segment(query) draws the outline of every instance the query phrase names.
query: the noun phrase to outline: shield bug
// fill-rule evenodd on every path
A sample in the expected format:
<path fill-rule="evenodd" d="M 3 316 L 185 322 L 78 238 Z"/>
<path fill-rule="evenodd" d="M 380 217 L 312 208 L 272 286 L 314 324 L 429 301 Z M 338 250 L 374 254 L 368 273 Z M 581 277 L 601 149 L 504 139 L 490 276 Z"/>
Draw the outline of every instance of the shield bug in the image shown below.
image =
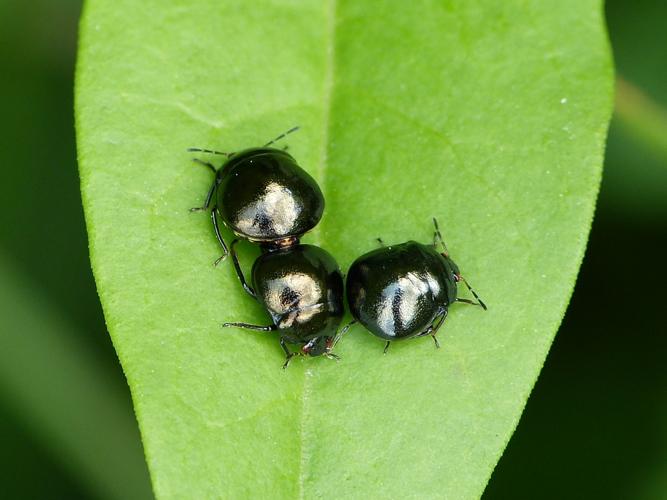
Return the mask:
<path fill-rule="evenodd" d="M 317 246 L 300 244 L 297 239 L 289 245 L 261 244 L 262 253 L 254 262 L 251 274 L 251 285 L 247 282 L 239 263 L 235 247 L 239 240 L 235 239 L 231 245 L 231 257 L 239 279 L 245 291 L 265 308 L 272 318 L 272 324 L 267 326 L 235 322 L 225 323 L 223 327 L 235 327 L 266 332 L 278 331 L 280 338 L 280 344 L 286 354 L 285 369 L 294 355 L 321 356 L 338 359 L 331 351 L 338 340 L 337 331 L 344 313 L 343 298 L 344 292 L 342 275 L 336 262 L 330 254 Z M 293 352 L 287 347 L 287 343 L 300 345 L 299 351 Z"/>
<path fill-rule="evenodd" d="M 458 267 L 450 257 L 437 223 L 434 217 L 435 230 L 432 244 L 424 244 L 413 241 L 380 248 L 363 255 L 354 261 L 348 273 L 346 283 L 348 302 L 354 321 L 343 329 L 343 334 L 350 325 L 358 321 L 374 335 L 386 341 L 384 353 L 392 341 L 430 335 L 438 348 L 437 332 L 447 317 L 448 309 L 453 303 L 458 302 L 479 306 L 486 310 L 486 306 L 462 276 Z M 457 287 L 462 281 L 476 300 L 459 298 Z"/>
<path fill-rule="evenodd" d="M 260 147 L 250 148 L 239 152 L 227 153 L 209 149 L 189 148 L 190 152 L 200 152 L 226 156 L 226 162 L 218 169 L 211 163 L 196 159 L 194 161 L 207 167 L 214 173 L 214 179 L 202 206 L 190 209 L 193 211 L 205 211 L 210 209 L 213 228 L 223 254 L 215 261 L 216 265 L 230 253 L 220 231 L 220 221 L 240 238 L 259 243 L 288 243 L 315 227 L 321 218 L 324 208 L 324 197 L 316 181 L 298 165 L 295 159 L 285 150 L 269 147 L 299 128 L 294 127 Z"/>

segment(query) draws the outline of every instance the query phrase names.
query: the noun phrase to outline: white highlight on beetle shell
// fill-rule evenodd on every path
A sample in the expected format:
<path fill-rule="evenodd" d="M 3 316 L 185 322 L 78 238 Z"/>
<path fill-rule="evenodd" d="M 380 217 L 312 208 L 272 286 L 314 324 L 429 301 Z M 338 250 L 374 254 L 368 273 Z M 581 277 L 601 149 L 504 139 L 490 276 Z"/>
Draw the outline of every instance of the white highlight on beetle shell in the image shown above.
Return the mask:
<path fill-rule="evenodd" d="M 415 317 L 419 309 L 419 304 L 428 294 L 437 295 L 441 287 L 431 274 L 422 275 L 411 272 L 403 276 L 397 278 L 395 282 L 385 288 L 382 293 L 382 306 L 378 311 L 378 324 L 384 332 L 394 332 L 398 327 L 405 328 Z"/>
<path fill-rule="evenodd" d="M 306 273 L 290 273 L 289 275 L 273 280 L 269 289 L 275 291 L 268 294 L 264 297 L 265 304 L 269 310 L 279 315 L 285 314 L 280 326 L 284 328 L 292 325 L 296 319 L 300 322 L 306 321 L 322 310 L 321 304 L 323 292 L 319 283 Z"/>
<path fill-rule="evenodd" d="M 299 208 L 291 191 L 277 183 L 273 182 L 266 185 L 264 193 L 253 203 L 246 206 L 240 211 L 236 224 L 240 231 L 246 234 L 259 236 L 268 229 L 276 235 L 290 235 L 299 214 Z"/>

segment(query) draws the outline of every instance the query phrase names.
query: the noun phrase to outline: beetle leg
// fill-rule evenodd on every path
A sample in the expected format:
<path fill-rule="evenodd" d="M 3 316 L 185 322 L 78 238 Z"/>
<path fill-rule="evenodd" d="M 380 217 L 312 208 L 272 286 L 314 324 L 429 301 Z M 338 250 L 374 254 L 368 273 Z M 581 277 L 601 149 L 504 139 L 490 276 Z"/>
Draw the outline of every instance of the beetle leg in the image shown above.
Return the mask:
<path fill-rule="evenodd" d="M 298 353 L 293 352 L 289 352 L 291 353 L 287 354 L 286 359 L 282 367 L 284 369 L 286 369 L 290 362 L 293 357 L 298 355 Z"/>
<path fill-rule="evenodd" d="M 212 171 L 214 175 L 217 174 L 217 167 L 215 167 L 212 163 L 208 162 L 206 162 L 197 158 L 193 158 L 192 161 L 207 167 L 208 168 Z"/>
<path fill-rule="evenodd" d="M 274 325 L 269 325 L 265 326 L 259 325 L 255 325 L 239 322 L 229 322 L 222 324 L 222 327 L 234 327 L 251 330 L 268 332 L 276 330 L 278 328 Z"/>
<path fill-rule="evenodd" d="M 383 353 L 384 354 L 386 354 L 391 343 L 391 341 L 387 341 L 384 348 Z"/>
<path fill-rule="evenodd" d="M 281 336 L 280 340 L 280 344 L 284 351 L 286 355 L 286 359 L 283 365 L 283 369 L 287 368 L 292 358 L 296 356 L 303 355 L 301 352 L 291 352 L 288 348 L 284 340 Z"/>
<path fill-rule="evenodd" d="M 226 258 L 229 252 L 227 247 L 222 237 L 219 226 L 217 216 L 217 206 L 214 206 L 211 212 L 211 217 L 214 228 L 215 233 L 219 243 L 222 247 L 223 253 L 214 263 L 216 267 L 220 262 Z"/>
<path fill-rule="evenodd" d="M 239 240 L 238 239 L 234 239 L 231 244 L 231 254 L 234 267 L 236 271 L 238 277 L 245 291 L 252 297 L 256 300 L 256 293 L 254 289 L 248 285 L 245 278 L 239 262 L 235 247 Z"/>
<path fill-rule="evenodd" d="M 384 240 L 383 242 L 382 238 L 378 237 L 377 239 L 376 237 L 376 240 L 379 244 L 381 247 L 385 247 Z"/>
<path fill-rule="evenodd" d="M 198 207 L 194 207 L 189 210 L 192 212 L 203 211 L 208 209 L 216 186 L 216 181 L 215 178 L 207 194 L 205 201 L 203 205 Z M 193 161 L 203 165 L 209 168 L 215 175 L 217 171 L 216 167 L 212 164 L 198 159 L 193 159 Z"/>
<path fill-rule="evenodd" d="M 281 337 L 279 343 L 280 341 L 280 345 L 284 351 L 289 360 L 289 357 L 290 359 L 292 353 L 289 350 L 285 342 L 284 338 Z"/>
<path fill-rule="evenodd" d="M 216 182 L 214 181 L 212 185 L 207 194 L 204 204 L 201 206 L 190 208 L 191 213 L 192 212 L 196 212 L 208 210 L 212 197 L 216 187 Z"/>
<path fill-rule="evenodd" d="M 433 338 L 436 348 L 440 348 L 440 345 L 436 337 L 438 331 L 444 322 L 446 318 L 448 313 L 448 309 L 444 308 L 440 315 L 435 318 L 433 323 L 425 330 L 415 337 L 420 337 L 424 336 L 429 335 Z"/>
<path fill-rule="evenodd" d="M 456 302 L 459 302 L 477 306 L 483 306 L 479 302 L 468 299 L 462 298 L 458 298 L 457 297 Z"/>
<path fill-rule="evenodd" d="M 434 341 L 436 348 L 440 348 L 440 345 L 436 337 L 436 335 L 438 331 L 443 324 L 446 318 L 448 313 L 448 309 L 444 308 L 441 316 L 437 323 L 432 329 L 432 330 L 430 334 L 432 337 Z"/>

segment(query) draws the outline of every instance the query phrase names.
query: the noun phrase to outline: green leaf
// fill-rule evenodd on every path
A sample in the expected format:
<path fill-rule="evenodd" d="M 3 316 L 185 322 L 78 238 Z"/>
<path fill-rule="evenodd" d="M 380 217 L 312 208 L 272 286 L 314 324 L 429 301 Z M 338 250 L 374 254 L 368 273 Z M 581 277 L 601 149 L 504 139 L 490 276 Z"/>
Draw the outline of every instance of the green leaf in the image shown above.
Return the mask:
<path fill-rule="evenodd" d="M 599 1 L 428 2 L 266 1 L 247 3 L 206 0 L 170 3 L 90 0 L 83 20 L 76 91 L 80 168 L 93 267 L 111 334 L 131 387 L 156 494 L 159 498 L 478 497 L 518 420 L 568 302 L 585 246 L 599 182 L 605 135 L 611 108 L 612 70 Z M 268 316 L 242 292 L 230 263 L 211 267 L 219 252 L 208 217 L 187 210 L 201 203 L 211 180 L 209 171 L 190 162 L 189 145 L 231 150 L 258 145 L 297 123 L 303 130 L 288 139 L 292 154 L 319 180 L 327 201 L 324 220 L 307 239 L 333 252 L 344 271 L 356 256 L 375 247 L 377 235 L 389 242 L 432 239 L 431 216 L 440 218 L 452 256 L 489 305 L 489 312 L 456 304 L 440 336 L 443 348 L 437 352 L 429 339 L 404 342 L 382 356 L 382 343 L 357 326 L 339 345 L 340 364 L 326 359 L 300 359 L 284 371 L 276 335 L 220 329 L 222 321 L 268 322 Z M 240 256 L 248 268 L 258 250 L 246 243 Z"/>

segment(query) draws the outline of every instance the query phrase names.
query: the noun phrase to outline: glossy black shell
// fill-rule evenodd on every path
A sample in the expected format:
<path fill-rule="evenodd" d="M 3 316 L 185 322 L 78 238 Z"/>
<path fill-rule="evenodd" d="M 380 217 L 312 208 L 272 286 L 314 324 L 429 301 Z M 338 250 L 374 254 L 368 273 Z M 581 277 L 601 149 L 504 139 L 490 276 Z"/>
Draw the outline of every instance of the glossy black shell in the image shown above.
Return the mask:
<path fill-rule="evenodd" d="M 334 258 L 327 251 L 315 246 L 298 244 L 262 254 L 255 262 L 252 269 L 252 281 L 258 300 L 268 311 L 282 338 L 291 343 L 303 344 L 317 337 L 323 337 L 322 344 L 326 343 L 326 337 L 334 337 L 341 322 L 344 310 L 343 300 L 344 294 L 342 275 Z"/>
<path fill-rule="evenodd" d="M 324 197 L 315 180 L 297 164 L 293 157 L 284 151 L 271 148 L 252 148 L 237 153 L 218 171 L 216 179 L 216 204 L 218 212 L 226 226 L 239 236 L 255 242 L 264 242 L 299 236 L 316 226 L 322 216 L 324 208 Z"/>
<path fill-rule="evenodd" d="M 383 339 L 392 341 L 417 336 L 428 328 L 440 313 L 457 299 L 457 287 L 454 275 L 459 270 L 450 259 L 439 253 L 433 246 L 410 241 L 405 243 L 377 249 L 358 258 L 352 265 L 348 273 L 346 284 L 349 307 L 354 318 L 362 324 L 373 334 Z"/>

